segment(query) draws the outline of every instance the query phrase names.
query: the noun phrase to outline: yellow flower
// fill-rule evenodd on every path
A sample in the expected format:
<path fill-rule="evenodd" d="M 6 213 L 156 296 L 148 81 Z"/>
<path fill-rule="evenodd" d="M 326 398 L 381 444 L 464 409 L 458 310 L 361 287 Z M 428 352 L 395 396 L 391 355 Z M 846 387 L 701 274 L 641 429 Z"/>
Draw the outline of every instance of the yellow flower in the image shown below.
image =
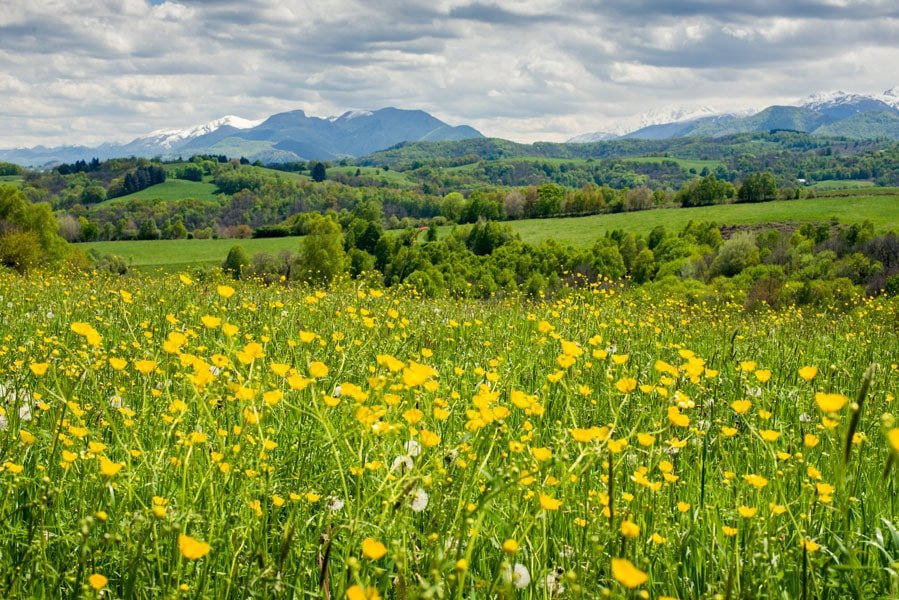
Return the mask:
<path fill-rule="evenodd" d="M 606 427 L 600 427 L 594 426 L 589 428 L 572 428 L 570 432 L 574 440 L 581 443 L 587 443 L 598 440 L 600 441 L 605 440 L 608 436 L 610 430 Z"/>
<path fill-rule="evenodd" d="M 749 519 L 756 515 L 758 509 L 754 507 L 741 506 L 738 508 L 738 512 L 741 517 L 745 519 Z"/>
<path fill-rule="evenodd" d="M 686 502 L 681 501 L 677 503 L 677 510 L 681 513 L 685 513 L 689 510 L 691 506 L 690 504 Z"/>
<path fill-rule="evenodd" d="M 555 511 L 559 509 L 562 505 L 562 501 L 554 498 L 542 492 L 539 497 L 539 502 L 542 509 L 549 511 Z"/>
<path fill-rule="evenodd" d="M 150 360 L 139 360 L 134 362 L 134 366 L 136 370 L 145 375 L 152 373 L 157 367 L 157 362 Z"/>
<path fill-rule="evenodd" d="M 415 387 L 421 385 L 431 378 L 436 376 L 437 372 L 429 366 L 412 361 L 410 361 L 407 367 L 403 369 L 403 381 L 406 386 L 411 387 Z"/>
<path fill-rule="evenodd" d="M 354 585 L 346 590 L 346 594 L 347 600 L 380 600 L 380 596 L 378 592 L 375 588 L 364 588 L 358 585 Z"/>
<path fill-rule="evenodd" d="M 767 442 L 772 442 L 777 440 L 780 436 L 780 432 L 773 430 L 761 430 L 759 433 L 763 440 Z"/>
<path fill-rule="evenodd" d="M 727 537 L 734 537 L 738 532 L 739 531 L 735 528 L 727 526 L 722 526 L 722 530 L 723 534 Z"/>
<path fill-rule="evenodd" d="M 629 520 L 625 520 L 621 523 L 620 530 L 622 536 L 632 539 L 639 537 L 640 531 L 640 527 L 636 524 Z"/>
<path fill-rule="evenodd" d="M 441 440 L 440 436 L 433 432 L 426 430 L 421 430 L 419 435 L 422 444 L 426 447 L 434 447 L 440 444 Z"/>
<path fill-rule="evenodd" d="M 635 390 L 637 386 L 637 380 L 633 378 L 622 378 L 615 383 L 616 389 L 623 393 L 627 393 L 631 392 Z"/>
<path fill-rule="evenodd" d="M 234 288 L 226 285 L 219 285 L 217 288 L 217 292 L 222 298 L 227 299 L 233 296 L 235 292 Z"/>
<path fill-rule="evenodd" d="M 99 466 L 101 474 L 107 477 L 113 477 L 124 467 L 124 463 L 120 463 L 114 462 L 104 456 L 99 456 Z"/>
<path fill-rule="evenodd" d="M 508 539 L 503 542 L 502 547 L 503 551 L 508 554 L 514 554 L 518 551 L 519 547 L 518 542 L 512 539 Z"/>
<path fill-rule="evenodd" d="M 759 475 L 753 474 L 744 475 L 744 480 L 751 485 L 758 489 L 762 489 L 768 484 L 768 480 L 764 477 Z"/>
<path fill-rule="evenodd" d="M 221 325 L 222 319 L 220 318 L 208 315 L 206 315 L 200 318 L 204 326 L 210 329 L 215 329 Z"/>
<path fill-rule="evenodd" d="M 180 534 L 178 538 L 179 550 L 182 556 L 189 560 L 196 560 L 208 554 L 211 548 L 209 543 L 204 542 L 187 535 Z"/>
<path fill-rule="evenodd" d="M 50 364 L 45 362 L 43 363 L 30 363 L 29 367 L 31 371 L 34 375 L 39 377 L 44 375 L 47 371 Z"/>
<path fill-rule="evenodd" d="M 834 489 L 833 485 L 826 483 L 820 482 L 816 482 L 816 490 L 820 500 L 824 503 L 829 503 L 831 499 Z"/>
<path fill-rule="evenodd" d="M 728 438 L 735 436 L 738 432 L 738 429 L 731 427 L 727 426 L 723 426 L 721 430 L 723 435 Z"/>
<path fill-rule="evenodd" d="M 764 369 L 756 370 L 754 374 L 757 380 L 761 383 L 765 383 L 770 380 L 772 374 L 770 370 Z"/>
<path fill-rule="evenodd" d="M 323 378 L 328 375 L 329 369 L 323 362 L 314 361 L 309 364 L 309 371 L 312 376 L 317 379 Z"/>
<path fill-rule="evenodd" d="M 377 560 L 383 557 L 387 552 L 386 546 L 382 543 L 372 538 L 368 537 L 363 540 L 362 545 L 362 552 L 365 557 L 373 560 Z"/>
<path fill-rule="evenodd" d="M 887 434 L 889 442 L 895 452 L 899 452 L 899 428 L 893 428 Z"/>
<path fill-rule="evenodd" d="M 689 426 L 690 422 L 690 418 L 688 416 L 681 413 L 680 412 L 677 406 L 669 406 L 668 411 L 668 418 L 671 424 L 675 426 L 681 427 L 685 427 Z"/>
<path fill-rule="evenodd" d="M 642 446 L 647 447 L 652 445 L 655 441 L 655 437 L 649 434 L 643 433 L 638 433 L 637 436 L 638 443 Z"/>
<path fill-rule="evenodd" d="M 818 445 L 820 440 L 818 436 L 807 432 L 804 436 L 804 445 L 807 447 L 812 448 Z"/>
<path fill-rule="evenodd" d="M 88 580 L 90 585 L 93 589 L 98 591 L 103 589 L 107 585 L 108 579 L 101 574 L 96 573 L 89 576 Z"/>
<path fill-rule="evenodd" d="M 831 413 L 839 411 L 848 401 L 847 397 L 838 393 L 825 393 L 819 392 L 815 394 L 815 401 L 819 408 L 822 412 Z"/>
<path fill-rule="evenodd" d="M 551 449 L 547 448 L 535 448 L 531 450 L 531 451 L 534 458 L 539 462 L 543 462 L 551 459 L 552 455 Z"/>
<path fill-rule="evenodd" d="M 611 569 L 613 578 L 627 588 L 632 589 L 639 587 L 648 580 L 648 575 L 644 572 L 636 568 L 629 560 L 620 558 L 613 558 L 611 562 Z"/>
<path fill-rule="evenodd" d="M 801 378 L 806 381 L 810 381 L 816 376 L 818 372 L 818 368 L 815 366 L 804 366 L 799 369 L 798 373 Z"/>
<path fill-rule="evenodd" d="M 817 551 L 820 549 L 820 545 L 814 541 L 807 538 L 800 541 L 800 547 L 806 550 L 809 554 Z"/>
<path fill-rule="evenodd" d="M 274 390 L 263 393 L 263 400 L 267 406 L 273 406 L 280 402 L 283 398 L 283 393 L 278 390 Z"/>
<path fill-rule="evenodd" d="M 119 358 L 111 357 L 108 361 L 111 367 L 116 370 L 121 370 L 125 368 L 127 364 L 126 360 Z"/>
<path fill-rule="evenodd" d="M 283 377 L 287 375 L 290 370 L 290 365 L 281 363 L 276 363 L 272 362 L 269 366 L 272 372 L 279 376 Z"/>
<path fill-rule="evenodd" d="M 737 400 L 731 403 L 731 408 L 738 414 L 743 414 L 747 412 L 752 405 L 751 400 Z"/>
<path fill-rule="evenodd" d="M 22 443 L 26 445 L 31 445 L 35 443 L 37 439 L 34 435 L 27 431 L 23 429 L 19 431 L 19 436 Z"/>
<path fill-rule="evenodd" d="M 751 372 L 755 371 L 757 366 L 755 361 L 741 361 L 740 364 L 740 369 L 745 372 Z"/>
<path fill-rule="evenodd" d="M 194 283 L 193 281 L 188 275 L 184 274 L 179 274 L 179 279 L 183 285 L 191 285 Z"/>

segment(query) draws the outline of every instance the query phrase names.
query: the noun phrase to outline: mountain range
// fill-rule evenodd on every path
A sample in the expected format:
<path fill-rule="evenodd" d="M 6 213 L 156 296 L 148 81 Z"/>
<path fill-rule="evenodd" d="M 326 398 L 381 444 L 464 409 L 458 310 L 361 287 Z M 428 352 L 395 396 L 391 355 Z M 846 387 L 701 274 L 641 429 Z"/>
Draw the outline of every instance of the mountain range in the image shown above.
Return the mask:
<path fill-rule="evenodd" d="M 618 122 L 600 131 L 583 134 L 569 139 L 568 143 L 587 143 L 617 139 L 663 139 L 692 136 L 697 137 L 717 137 L 739 133 L 785 129 L 827 136 L 839 136 L 857 139 L 890 138 L 899 140 L 899 85 L 880 94 L 865 95 L 840 91 L 815 93 L 789 105 L 773 105 L 759 111 L 721 112 L 706 106 L 695 109 L 671 107 Z"/>
<path fill-rule="evenodd" d="M 423 111 L 388 108 L 372 111 L 363 110 L 349 111 L 337 117 L 321 118 L 307 115 L 301 110 L 280 113 L 258 121 L 229 116 L 186 129 L 159 130 L 124 144 L 109 143 L 94 147 L 76 146 L 20 148 L 0 151 L 0 160 L 35 167 L 40 167 L 96 157 L 102 160 L 127 156 L 172 158 L 200 154 L 224 155 L 269 163 L 314 160 L 332 160 L 362 156 L 403 142 L 422 141 L 448 141 L 483 137 L 481 133 L 469 126 L 451 126 Z"/>
<path fill-rule="evenodd" d="M 315 160 L 335 160 L 360 157 L 389 148 L 401 142 L 452 141 L 484 137 L 480 132 L 467 125 L 451 126 L 423 111 L 388 107 L 376 111 L 361 110 L 349 111 L 339 116 L 324 118 L 309 116 L 301 110 L 280 113 L 261 120 L 249 120 L 234 116 L 228 116 L 194 127 L 155 131 L 124 144 L 109 143 L 94 147 L 74 146 L 20 148 L 0 151 L 0 160 L 32 167 L 49 167 L 63 162 L 131 156 L 173 158 L 203 154 L 224 155 L 269 163 Z M 899 140 L 899 90 L 898 86 L 879 94 L 866 95 L 839 91 L 813 94 L 791 104 L 770 106 L 759 111 L 721 112 L 707 106 L 696 108 L 670 107 L 621 120 L 602 130 L 573 137 L 568 143 L 589 143 L 620 139 L 659 140 L 686 137 L 717 137 L 754 131 L 791 130 L 819 135 L 863 139 L 885 138 Z"/>

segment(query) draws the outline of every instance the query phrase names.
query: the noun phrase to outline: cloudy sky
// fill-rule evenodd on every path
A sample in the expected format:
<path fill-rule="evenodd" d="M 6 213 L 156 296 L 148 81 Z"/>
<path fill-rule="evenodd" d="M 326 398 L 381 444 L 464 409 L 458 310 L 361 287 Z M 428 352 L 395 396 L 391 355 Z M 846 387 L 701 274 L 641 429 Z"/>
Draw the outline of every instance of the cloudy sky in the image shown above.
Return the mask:
<path fill-rule="evenodd" d="M 298 107 L 317 117 L 339 114 L 350 108 L 421 108 L 452 124 L 471 124 L 487 134 L 522 141 L 563 140 L 576 134 L 603 129 L 619 119 L 673 105 L 734 110 L 791 101 L 815 91 L 839 89 L 876 93 L 899 84 L 899 2 L 891 0 L 447 0 L 0 0 L 0 147 L 129 140 L 155 129 L 190 126 L 229 114 L 255 119 Z"/>

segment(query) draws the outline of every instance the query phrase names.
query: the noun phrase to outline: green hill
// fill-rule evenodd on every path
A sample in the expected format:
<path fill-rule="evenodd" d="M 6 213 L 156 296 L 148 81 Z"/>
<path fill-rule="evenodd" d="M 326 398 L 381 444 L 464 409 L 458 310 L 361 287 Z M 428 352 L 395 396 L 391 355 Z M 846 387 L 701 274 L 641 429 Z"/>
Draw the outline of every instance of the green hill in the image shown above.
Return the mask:
<path fill-rule="evenodd" d="M 831 136 L 842 136 L 857 139 L 878 139 L 882 138 L 899 139 L 899 113 L 891 112 L 868 112 L 858 114 L 836 122 L 822 126 L 814 131 L 814 135 Z"/>
<path fill-rule="evenodd" d="M 151 186 L 135 193 L 111 199 L 99 204 L 120 203 L 135 199 L 146 200 L 165 200 L 165 201 L 186 199 L 215 200 L 217 196 L 215 184 L 205 182 L 197 182 L 175 179 L 169 179 L 162 183 Z"/>

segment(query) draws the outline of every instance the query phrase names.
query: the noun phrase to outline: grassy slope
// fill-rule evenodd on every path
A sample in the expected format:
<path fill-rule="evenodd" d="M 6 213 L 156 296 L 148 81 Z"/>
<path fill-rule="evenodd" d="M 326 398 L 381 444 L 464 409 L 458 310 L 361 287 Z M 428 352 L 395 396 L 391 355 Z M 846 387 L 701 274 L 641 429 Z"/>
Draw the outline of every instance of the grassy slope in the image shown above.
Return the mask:
<path fill-rule="evenodd" d="M 86 252 L 95 249 L 102 254 L 116 255 L 124 258 L 137 267 L 163 267 L 167 270 L 174 270 L 188 267 L 195 264 L 217 264 L 223 261 L 231 247 L 238 245 L 243 247 L 250 255 L 260 252 L 278 253 L 282 250 L 299 251 L 301 237 L 282 238 L 250 239 L 245 240 L 229 239 L 199 240 L 125 241 L 84 243 L 76 245 Z"/>
<path fill-rule="evenodd" d="M 660 163 L 666 161 L 670 161 L 678 163 L 684 169 L 688 170 L 692 168 L 697 172 L 701 172 L 703 168 L 707 168 L 711 171 L 724 164 L 716 160 L 686 159 L 671 157 L 647 156 L 645 157 L 636 157 L 622 159 L 627 162 L 644 163 Z"/>
<path fill-rule="evenodd" d="M 871 187 L 875 186 L 874 182 L 867 180 L 824 180 L 815 183 L 812 187 L 820 191 L 855 189 Z"/>
<path fill-rule="evenodd" d="M 107 200 L 106 203 L 120 203 L 135 199 L 150 200 L 179 200 L 191 198 L 203 200 L 212 200 L 216 198 L 216 185 L 206 182 L 197 182 L 175 179 L 169 179 L 162 183 L 149 187 L 136 193 Z"/>
<path fill-rule="evenodd" d="M 360 175 L 372 178 L 379 181 L 383 181 L 390 185 L 401 187 L 413 187 L 417 185 L 415 181 L 411 180 L 405 173 L 391 169 L 386 171 L 377 167 L 335 166 L 327 169 L 327 174 L 341 173 L 352 177 L 356 172 L 358 168 Z"/>
<path fill-rule="evenodd" d="M 3 176 L 0 176 L 0 185 L 5 184 L 20 186 L 23 180 L 23 176 L 13 175 L 7 175 Z"/>

